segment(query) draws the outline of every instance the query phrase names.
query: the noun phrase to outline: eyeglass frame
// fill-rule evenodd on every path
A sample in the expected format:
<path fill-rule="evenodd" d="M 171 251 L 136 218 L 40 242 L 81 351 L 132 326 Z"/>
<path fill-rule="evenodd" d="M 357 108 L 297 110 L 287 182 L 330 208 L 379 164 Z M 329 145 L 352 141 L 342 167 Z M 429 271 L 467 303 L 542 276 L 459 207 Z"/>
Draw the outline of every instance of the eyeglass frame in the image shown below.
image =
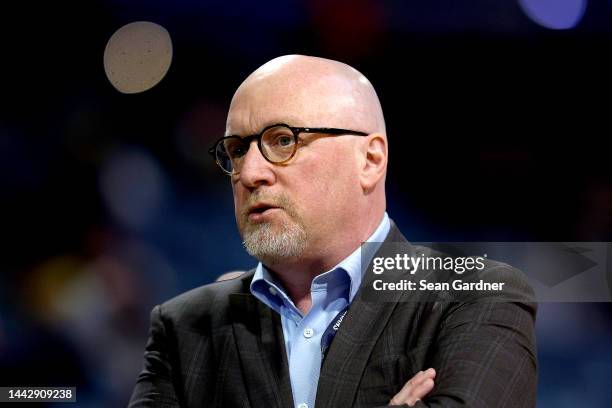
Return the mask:
<path fill-rule="evenodd" d="M 230 135 L 219 138 L 208 151 L 219 168 L 227 175 L 238 174 L 226 171 L 217 159 L 216 151 L 220 143 L 227 139 L 234 138 L 239 138 L 244 141 L 245 145 L 249 148 L 253 140 L 257 140 L 257 144 L 260 154 L 269 162 L 273 164 L 284 164 L 291 160 L 295 155 L 298 149 L 299 133 L 310 133 L 323 134 L 335 136 L 349 135 L 362 136 L 367 136 L 371 133 L 339 128 L 331 128 L 295 127 L 282 123 L 279 123 L 267 126 L 259 133 L 242 137 L 238 135 Z M 294 138 L 295 147 L 291 155 L 285 160 L 278 162 L 273 161 L 268 158 L 262 149 L 261 142 L 264 133 L 269 129 L 280 126 L 287 128 L 290 130 Z"/>

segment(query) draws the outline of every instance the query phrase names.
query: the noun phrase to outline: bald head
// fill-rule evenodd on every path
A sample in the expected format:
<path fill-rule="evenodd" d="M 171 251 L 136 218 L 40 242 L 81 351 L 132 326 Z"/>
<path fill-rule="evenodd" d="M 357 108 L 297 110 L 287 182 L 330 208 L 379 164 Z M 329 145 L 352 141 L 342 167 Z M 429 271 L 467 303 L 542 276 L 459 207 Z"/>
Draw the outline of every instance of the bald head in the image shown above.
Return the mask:
<path fill-rule="evenodd" d="M 232 100 L 227 125 L 227 134 L 243 133 L 247 128 L 256 133 L 267 125 L 281 121 L 296 126 L 325 127 L 338 127 L 386 135 L 384 118 L 378 97 L 373 87 L 367 78 L 357 70 L 341 62 L 322 58 L 298 55 L 289 55 L 276 58 L 264 64 L 251 74 L 238 88 Z"/>

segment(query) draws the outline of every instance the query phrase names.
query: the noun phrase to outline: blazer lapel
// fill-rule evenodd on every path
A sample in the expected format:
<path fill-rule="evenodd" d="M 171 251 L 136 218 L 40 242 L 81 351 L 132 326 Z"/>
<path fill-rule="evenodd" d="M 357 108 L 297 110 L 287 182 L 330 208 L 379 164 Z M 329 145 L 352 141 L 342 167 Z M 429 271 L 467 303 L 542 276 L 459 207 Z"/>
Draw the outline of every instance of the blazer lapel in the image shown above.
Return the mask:
<path fill-rule="evenodd" d="M 282 326 L 278 314 L 259 301 L 249 293 L 230 294 L 230 300 L 233 330 L 236 341 L 250 403 L 251 408 L 265 408 L 274 407 L 283 408 L 292 406 L 293 402 L 287 361 L 283 337 Z"/>
<path fill-rule="evenodd" d="M 360 292 L 356 295 L 346 316 L 331 345 L 321 370 L 317 391 L 316 408 L 330 407 L 345 407 L 353 406 L 362 375 L 373 349 L 397 304 L 402 291 L 395 291 L 396 293 L 386 296 L 385 301 L 371 302 L 364 301 Z M 392 221 L 391 229 L 384 243 L 395 242 L 408 243 Z M 367 276 L 364 275 L 362 287 L 367 283 Z M 374 256 L 381 256 L 382 247 Z"/>

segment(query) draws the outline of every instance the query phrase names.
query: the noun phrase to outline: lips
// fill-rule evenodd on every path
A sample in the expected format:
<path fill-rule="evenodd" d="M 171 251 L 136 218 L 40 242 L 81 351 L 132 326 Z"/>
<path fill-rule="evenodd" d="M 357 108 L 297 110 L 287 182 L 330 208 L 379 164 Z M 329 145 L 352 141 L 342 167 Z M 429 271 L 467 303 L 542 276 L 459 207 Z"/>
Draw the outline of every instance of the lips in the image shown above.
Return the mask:
<path fill-rule="evenodd" d="M 249 220 L 254 221 L 262 220 L 264 218 L 275 210 L 281 208 L 272 204 L 264 203 L 257 203 L 251 206 L 250 206 L 247 212 Z"/>
<path fill-rule="evenodd" d="M 258 203 L 248 208 L 248 215 L 255 214 L 260 214 L 270 209 L 278 208 L 280 208 L 271 204 L 263 203 Z"/>

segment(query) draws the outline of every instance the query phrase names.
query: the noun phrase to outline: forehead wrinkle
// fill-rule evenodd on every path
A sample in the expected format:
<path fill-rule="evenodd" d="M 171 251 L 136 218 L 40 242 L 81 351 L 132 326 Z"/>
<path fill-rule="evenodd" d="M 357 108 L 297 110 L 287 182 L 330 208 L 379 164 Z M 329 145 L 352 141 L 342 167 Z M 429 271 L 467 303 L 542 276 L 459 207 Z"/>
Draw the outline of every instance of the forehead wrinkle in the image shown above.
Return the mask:
<path fill-rule="evenodd" d="M 255 117 L 250 121 L 261 126 L 282 121 L 295 125 L 314 126 L 322 125 L 320 119 L 333 115 L 336 119 L 346 110 L 354 110 L 359 104 L 356 97 L 357 96 L 350 82 L 343 78 L 333 75 L 323 75 L 306 78 L 302 77 L 292 81 L 288 78 L 283 78 L 278 81 L 257 82 L 244 90 L 243 97 L 249 101 L 249 114 Z"/>
<path fill-rule="evenodd" d="M 291 127 L 305 127 L 306 125 L 302 123 L 301 119 L 297 117 L 289 115 L 280 116 L 276 119 L 272 119 L 261 122 L 262 124 L 256 128 L 249 127 L 249 130 L 245 132 L 233 133 L 229 133 L 229 130 L 226 130 L 225 135 L 228 136 L 239 136 L 244 137 L 261 133 L 266 127 L 274 125 L 278 125 L 282 124 L 287 125 Z M 315 127 L 314 125 L 309 127 Z"/>

